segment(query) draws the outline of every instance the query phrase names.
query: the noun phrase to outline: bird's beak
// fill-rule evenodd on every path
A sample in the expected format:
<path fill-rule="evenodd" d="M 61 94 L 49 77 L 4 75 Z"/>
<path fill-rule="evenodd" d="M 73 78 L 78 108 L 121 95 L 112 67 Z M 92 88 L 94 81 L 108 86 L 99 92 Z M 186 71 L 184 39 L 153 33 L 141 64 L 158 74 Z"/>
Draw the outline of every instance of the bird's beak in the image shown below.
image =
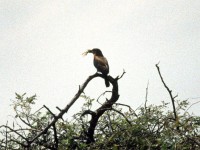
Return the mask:
<path fill-rule="evenodd" d="M 92 53 L 94 52 L 90 49 L 88 49 L 87 51 L 88 53 Z"/>
<path fill-rule="evenodd" d="M 83 53 L 81 54 L 84 56 L 85 56 L 89 53 L 93 53 L 94 52 L 90 49 L 89 49 Z"/>

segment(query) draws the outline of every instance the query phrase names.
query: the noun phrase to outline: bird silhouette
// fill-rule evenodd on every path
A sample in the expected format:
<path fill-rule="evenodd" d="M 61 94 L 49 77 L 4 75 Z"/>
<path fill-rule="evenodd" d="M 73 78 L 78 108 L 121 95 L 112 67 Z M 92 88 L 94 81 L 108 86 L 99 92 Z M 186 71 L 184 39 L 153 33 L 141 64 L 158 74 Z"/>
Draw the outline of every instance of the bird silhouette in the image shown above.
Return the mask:
<path fill-rule="evenodd" d="M 109 68 L 108 62 L 107 60 L 103 55 L 100 49 L 96 48 L 91 49 L 93 50 L 88 50 L 87 53 L 92 53 L 94 55 L 94 59 L 93 61 L 95 68 L 96 66 L 97 72 L 101 72 L 104 76 L 106 88 L 107 87 L 111 86 L 110 85 L 108 78 Z"/>

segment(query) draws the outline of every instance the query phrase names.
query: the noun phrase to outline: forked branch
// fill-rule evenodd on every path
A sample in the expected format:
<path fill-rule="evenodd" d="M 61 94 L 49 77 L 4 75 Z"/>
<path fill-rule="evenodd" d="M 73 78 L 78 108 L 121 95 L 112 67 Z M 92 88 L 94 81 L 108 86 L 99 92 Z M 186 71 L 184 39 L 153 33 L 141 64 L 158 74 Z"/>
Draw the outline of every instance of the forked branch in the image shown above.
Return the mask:
<path fill-rule="evenodd" d="M 87 142 L 88 144 L 94 142 L 95 142 L 94 136 L 94 132 L 98 122 L 99 118 L 103 115 L 105 111 L 110 110 L 112 109 L 112 105 L 117 101 L 119 97 L 118 88 L 118 80 L 122 78 L 125 73 L 125 71 L 123 71 L 122 75 L 120 77 L 116 77 L 115 79 L 110 76 L 108 76 L 108 79 L 111 84 L 112 84 L 113 88 L 112 87 L 112 92 L 111 92 L 112 94 L 110 99 L 105 101 L 95 112 L 95 114 L 93 111 L 92 115 L 91 113 L 91 112 L 86 114 L 90 114 L 91 114 L 91 120 L 90 119 L 90 123 L 87 133 Z M 84 114 L 85 116 L 85 113 Z"/>

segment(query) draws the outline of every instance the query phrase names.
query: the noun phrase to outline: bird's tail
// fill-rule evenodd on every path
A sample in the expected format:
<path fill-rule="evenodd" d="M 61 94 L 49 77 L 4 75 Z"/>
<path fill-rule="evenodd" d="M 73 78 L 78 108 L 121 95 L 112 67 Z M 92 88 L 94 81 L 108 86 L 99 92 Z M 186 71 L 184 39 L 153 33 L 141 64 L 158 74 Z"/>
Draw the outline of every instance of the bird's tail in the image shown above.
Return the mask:
<path fill-rule="evenodd" d="M 110 85 L 108 78 L 107 74 L 106 76 L 105 74 L 105 83 L 106 87 L 109 87 Z"/>

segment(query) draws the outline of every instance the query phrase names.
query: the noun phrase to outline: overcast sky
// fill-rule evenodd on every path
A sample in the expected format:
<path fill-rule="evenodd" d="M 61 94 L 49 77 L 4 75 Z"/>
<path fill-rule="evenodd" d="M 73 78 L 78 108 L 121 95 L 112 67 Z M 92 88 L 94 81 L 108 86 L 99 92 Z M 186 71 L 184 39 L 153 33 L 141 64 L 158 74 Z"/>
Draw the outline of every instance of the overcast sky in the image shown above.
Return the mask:
<path fill-rule="evenodd" d="M 39 108 L 44 104 L 51 108 L 56 113 L 56 106 L 64 108 L 78 90 L 78 86 L 83 83 L 88 76 L 97 72 L 93 65 L 93 59 L 92 54 L 82 58 L 81 54 L 89 48 L 100 48 L 109 62 L 110 68 L 110 75 L 115 77 L 123 72 L 123 68 L 127 72 L 123 78 L 119 81 L 119 102 L 128 104 L 135 109 L 143 103 L 144 105 L 146 85 L 149 80 L 149 87 L 148 104 L 161 104 L 162 101 L 170 102 L 170 98 L 163 86 L 158 75 L 155 65 L 160 61 L 160 66 L 162 74 L 169 88 L 173 90 L 174 95 L 179 94 L 178 99 L 188 99 L 192 103 L 196 102 L 200 100 L 200 36 L 200 0 L 125 0 L 59 0 L 55 1 L 47 0 L 38 1 L 30 0 L 0 0 L 0 106 L 0 124 L 5 124 L 6 120 L 10 120 L 9 114 L 12 114 L 13 109 L 10 105 L 11 101 L 15 99 L 15 92 L 22 94 L 26 92 L 28 97 L 36 93 L 38 97 L 36 106 Z M 96 98 L 105 90 L 111 90 L 106 88 L 102 79 L 96 78 L 90 82 L 85 91 L 86 95 Z M 83 101 L 80 98 L 68 113 L 72 114 L 79 111 Z M 200 114 L 199 110 L 200 103 L 189 109 L 199 116 Z M 172 109 L 171 104 L 169 109 Z"/>

